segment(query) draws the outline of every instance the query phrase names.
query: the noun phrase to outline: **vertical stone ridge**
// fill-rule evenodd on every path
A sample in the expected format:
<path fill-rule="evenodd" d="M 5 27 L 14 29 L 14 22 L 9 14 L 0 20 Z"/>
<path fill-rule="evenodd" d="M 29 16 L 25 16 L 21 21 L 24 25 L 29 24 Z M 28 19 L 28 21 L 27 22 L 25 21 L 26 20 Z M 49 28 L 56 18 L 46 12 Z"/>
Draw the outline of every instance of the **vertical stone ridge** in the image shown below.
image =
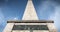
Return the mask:
<path fill-rule="evenodd" d="M 28 1 L 24 14 L 22 18 L 22 20 L 38 20 L 38 17 L 35 10 L 34 6 L 32 2 L 32 0 L 28 0 Z"/>

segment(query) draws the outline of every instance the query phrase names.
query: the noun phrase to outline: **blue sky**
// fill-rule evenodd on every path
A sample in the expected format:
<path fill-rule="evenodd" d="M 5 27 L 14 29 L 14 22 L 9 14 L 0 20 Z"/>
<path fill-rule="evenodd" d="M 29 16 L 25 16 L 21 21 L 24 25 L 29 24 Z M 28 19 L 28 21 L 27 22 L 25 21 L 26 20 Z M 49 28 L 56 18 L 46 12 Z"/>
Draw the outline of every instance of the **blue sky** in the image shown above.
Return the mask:
<path fill-rule="evenodd" d="M 6 25 L 7 23 L 6 24 L 7 20 L 16 20 L 14 19 L 21 20 L 22 19 L 23 13 L 24 13 L 27 2 L 27 0 L 0 0 L 0 32 L 2 32 L 2 31 Z M 54 24 L 58 30 L 58 32 L 60 32 L 59 29 L 60 31 L 60 24 L 59 26 L 60 22 L 60 0 L 33 0 L 34 8 L 35 6 L 36 12 L 37 14 L 39 19 L 42 20 L 54 20 L 55 23 Z"/>

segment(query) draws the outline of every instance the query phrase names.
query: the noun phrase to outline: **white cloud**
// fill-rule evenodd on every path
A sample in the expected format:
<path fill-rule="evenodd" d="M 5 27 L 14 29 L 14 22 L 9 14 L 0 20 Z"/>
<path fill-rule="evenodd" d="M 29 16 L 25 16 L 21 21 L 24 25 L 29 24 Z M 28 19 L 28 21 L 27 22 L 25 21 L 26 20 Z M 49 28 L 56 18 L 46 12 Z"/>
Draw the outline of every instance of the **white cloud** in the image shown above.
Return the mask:
<path fill-rule="evenodd" d="M 54 23 L 57 29 L 59 30 L 60 28 L 60 24 L 59 26 L 60 22 L 60 6 L 56 6 L 55 8 L 55 12 L 54 13 L 50 15 L 49 19 L 54 20 L 55 23 Z"/>
<path fill-rule="evenodd" d="M 0 7 L 0 26 L 4 21 L 4 16 L 2 12 L 2 9 Z"/>
<path fill-rule="evenodd" d="M 16 18 L 15 16 L 14 20 L 18 20 L 17 16 Z"/>

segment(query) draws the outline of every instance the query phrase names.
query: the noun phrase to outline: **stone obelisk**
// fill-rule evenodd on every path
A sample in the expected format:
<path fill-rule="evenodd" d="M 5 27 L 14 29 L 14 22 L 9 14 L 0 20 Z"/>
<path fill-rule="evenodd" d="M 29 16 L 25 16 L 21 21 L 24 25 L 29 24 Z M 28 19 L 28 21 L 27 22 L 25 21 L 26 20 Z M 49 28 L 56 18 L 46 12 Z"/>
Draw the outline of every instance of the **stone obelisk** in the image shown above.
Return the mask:
<path fill-rule="evenodd" d="M 32 0 L 28 0 L 28 1 L 24 14 L 22 20 L 38 20 L 38 19 L 34 6 L 32 2 Z"/>
<path fill-rule="evenodd" d="M 28 0 L 26 7 L 23 17 L 22 17 L 22 20 L 13 20 L 14 21 L 10 20 L 10 21 L 7 21 L 7 24 L 4 30 L 3 30 L 3 32 L 57 32 L 57 31 L 54 25 L 54 22 L 50 20 L 38 20 L 38 16 L 37 15 L 33 4 L 33 5 L 32 0 Z M 17 25 L 21 26 L 21 25 L 32 25 L 33 26 L 33 25 L 38 25 L 40 29 L 41 28 L 41 30 L 39 29 L 38 30 L 34 30 L 34 31 L 31 30 L 30 31 L 27 29 L 27 31 L 24 30 L 24 29 L 22 30 L 20 29 L 20 30 L 14 30 L 14 28 L 13 27 L 15 27 L 15 29 L 17 28 L 19 29 L 20 27 L 17 26 L 17 27 L 15 27 Z M 35 28 L 38 28 L 37 26 L 36 27 L 34 26 L 35 28 L 34 28 L 35 29 Z M 43 28 L 40 27 L 40 26 L 43 26 Z M 49 28 L 46 30 L 46 28 Z M 45 27 L 45 26 L 47 26 Z M 24 27 L 23 27 L 24 28 Z M 32 28 L 32 27 L 31 27 Z M 44 30 L 45 29 L 45 30 Z"/>

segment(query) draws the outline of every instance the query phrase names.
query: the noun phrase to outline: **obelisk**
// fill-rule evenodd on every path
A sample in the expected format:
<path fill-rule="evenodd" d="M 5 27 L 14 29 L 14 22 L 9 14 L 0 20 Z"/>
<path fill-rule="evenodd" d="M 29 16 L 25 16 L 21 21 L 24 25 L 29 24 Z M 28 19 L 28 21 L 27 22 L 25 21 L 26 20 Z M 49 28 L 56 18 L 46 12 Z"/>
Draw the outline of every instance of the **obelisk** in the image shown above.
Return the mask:
<path fill-rule="evenodd" d="M 25 10 L 24 14 L 24 13 L 21 21 L 20 20 L 17 20 L 17 21 L 14 20 L 13 21 L 11 20 L 9 22 L 7 22 L 7 24 L 4 30 L 3 30 L 3 32 L 16 32 L 17 31 L 17 32 L 29 32 L 29 29 L 27 29 L 27 31 L 26 31 L 23 29 L 23 30 L 14 30 L 14 28 L 13 27 L 15 27 L 15 29 L 18 28 L 18 29 L 21 29 L 18 26 L 17 27 L 15 27 L 17 25 L 21 26 L 21 25 L 33 25 L 31 26 L 32 29 L 32 26 L 36 27 L 33 29 L 38 28 L 37 26 L 34 26 L 34 25 L 38 25 L 39 26 L 39 28 L 41 28 L 41 30 L 40 29 L 39 30 L 34 30 L 32 31 L 31 29 L 30 32 L 57 32 L 56 28 L 55 29 L 54 22 L 50 20 L 38 20 L 38 16 L 37 15 L 32 0 L 28 0 Z M 46 31 L 45 26 L 46 26 L 46 28 L 49 28 Z M 40 27 L 40 26 L 42 26 Z M 42 28 L 42 27 L 44 27 Z M 23 27 L 24 28 L 24 27 Z M 44 29 L 45 29 L 45 30 Z"/>
<path fill-rule="evenodd" d="M 26 6 L 24 14 L 22 20 L 38 20 L 38 19 L 34 6 L 32 0 L 28 0 L 27 6 Z"/>

